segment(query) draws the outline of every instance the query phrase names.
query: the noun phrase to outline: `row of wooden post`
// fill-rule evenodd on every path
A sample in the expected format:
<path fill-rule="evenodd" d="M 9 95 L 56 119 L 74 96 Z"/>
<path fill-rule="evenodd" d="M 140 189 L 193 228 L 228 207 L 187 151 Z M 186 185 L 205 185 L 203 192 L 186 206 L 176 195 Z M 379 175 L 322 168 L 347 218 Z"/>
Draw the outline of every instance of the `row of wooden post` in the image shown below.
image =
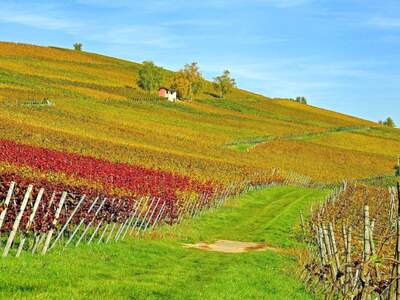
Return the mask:
<path fill-rule="evenodd" d="M 317 258 L 319 262 L 311 263 L 307 264 L 305 270 L 305 280 L 308 287 L 324 294 L 326 299 L 359 299 L 364 300 L 373 298 L 376 299 L 393 299 L 400 300 L 400 186 L 398 182 L 397 188 L 390 188 L 390 195 L 389 226 L 391 226 L 394 215 L 394 207 L 397 206 L 396 223 L 396 243 L 394 251 L 393 271 L 391 276 L 391 280 L 387 282 L 383 289 L 378 292 L 376 286 L 371 285 L 371 276 L 380 281 L 382 275 L 376 262 L 375 261 L 377 252 L 373 235 L 376 220 L 370 218 L 370 214 L 369 207 L 366 201 L 363 207 L 363 231 L 362 242 L 363 246 L 362 261 L 358 262 L 352 260 L 352 248 L 354 236 L 352 234 L 352 224 L 342 226 L 341 231 L 344 251 L 339 254 L 338 247 L 338 241 L 335 236 L 335 224 L 331 222 L 327 223 L 311 224 L 314 236 L 309 245 L 311 256 Z M 337 189 L 326 201 L 334 203 L 336 196 L 347 188 L 347 184 L 344 184 L 341 188 Z M 306 232 L 303 214 L 299 214 L 304 235 Z M 325 213 L 325 206 L 323 203 L 318 210 L 319 215 Z"/>
<path fill-rule="evenodd" d="M 75 246 L 79 245 L 84 241 L 88 244 L 94 243 L 97 235 L 97 243 L 115 241 L 125 239 L 127 235 L 138 235 L 154 229 L 163 222 L 163 218 L 167 209 L 167 202 L 159 198 L 142 197 L 134 204 L 128 217 L 118 223 L 104 222 L 104 219 L 96 220 L 107 199 L 95 198 L 78 224 L 72 226 L 71 222 L 87 197 L 83 194 L 63 225 L 58 224 L 61 213 L 68 196 L 68 192 L 63 192 L 56 206 L 55 214 L 48 232 L 42 233 L 33 233 L 33 241 L 30 248 L 31 254 L 39 251 L 43 255 L 56 246 L 65 237 L 65 233 L 69 233 L 67 241 L 63 241 L 63 250 L 75 241 Z M 217 191 L 212 199 L 207 199 L 210 195 L 202 194 L 198 197 L 183 199 L 177 213 L 178 217 L 175 222 L 180 223 L 185 218 L 192 218 L 204 213 L 205 209 L 214 209 L 224 204 L 225 200 L 231 195 L 257 188 L 243 182 L 241 183 L 234 183 Z M 36 197 L 26 226 L 21 231 L 20 224 L 34 187 L 30 184 L 27 188 L 15 219 L 3 250 L 2 256 L 7 258 L 19 232 L 19 245 L 15 256 L 20 256 L 25 246 L 37 212 L 45 191 L 41 188 Z M 6 198 L 3 203 L 3 209 L 0 214 L 0 232 L 6 220 L 16 183 L 12 182 L 9 187 Z M 44 216 L 45 220 L 50 209 L 57 200 L 54 192 L 49 200 L 47 211 Z M 119 205 L 121 200 L 114 199 L 113 204 Z M 88 215 L 92 219 L 86 219 Z M 61 227 L 57 233 L 57 227 Z"/>

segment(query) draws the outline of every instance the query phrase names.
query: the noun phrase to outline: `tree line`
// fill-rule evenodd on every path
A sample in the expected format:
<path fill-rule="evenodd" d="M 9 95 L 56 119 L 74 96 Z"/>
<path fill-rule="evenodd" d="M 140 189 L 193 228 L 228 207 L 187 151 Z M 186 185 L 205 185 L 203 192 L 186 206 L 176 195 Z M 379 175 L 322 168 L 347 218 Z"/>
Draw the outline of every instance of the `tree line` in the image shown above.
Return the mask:
<path fill-rule="evenodd" d="M 188 99 L 193 100 L 194 97 L 198 95 L 203 91 L 205 80 L 202 75 L 199 68 L 198 63 L 194 62 L 193 63 L 184 65 L 182 69 L 176 72 L 170 83 L 171 88 L 177 91 L 178 98 L 183 99 Z M 156 65 L 151 61 L 144 61 L 139 71 L 138 85 L 144 90 L 151 93 L 158 91 L 164 79 L 166 73 L 164 69 Z M 236 81 L 231 76 L 229 71 L 225 70 L 222 75 L 214 78 L 213 83 L 214 88 L 220 98 L 224 98 L 226 94 L 230 92 L 236 85 Z M 82 43 L 77 42 L 73 45 L 74 51 L 82 51 L 83 47 Z"/>
<path fill-rule="evenodd" d="M 391 117 L 389 117 L 385 120 L 383 121 L 381 120 L 377 122 L 382 125 L 387 127 L 394 128 L 396 127 L 396 125 L 394 121 Z"/>
<path fill-rule="evenodd" d="M 194 62 L 193 63 L 184 65 L 182 69 L 175 73 L 169 84 L 172 89 L 176 90 L 179 98 L 182 99 L 188 99 L 193 100 L 193 98 L 197 96 L 203 91 L 206 81 L 203 77 L 198 65 L 198 63 Z M 157 66 L 151 61 L 144 61 L 139 71 L 138 85 L 144 90 L 150 92 L 156 92 L 161 86 L 164 81 L 166 72 L 163 68 Z M 222 75 L 214 78 L 213 83 L 214 88 L 220 98 L 224 98 L 236 85 L 236 81 L 231 76 L 229 71 L 225 70 Z"/>

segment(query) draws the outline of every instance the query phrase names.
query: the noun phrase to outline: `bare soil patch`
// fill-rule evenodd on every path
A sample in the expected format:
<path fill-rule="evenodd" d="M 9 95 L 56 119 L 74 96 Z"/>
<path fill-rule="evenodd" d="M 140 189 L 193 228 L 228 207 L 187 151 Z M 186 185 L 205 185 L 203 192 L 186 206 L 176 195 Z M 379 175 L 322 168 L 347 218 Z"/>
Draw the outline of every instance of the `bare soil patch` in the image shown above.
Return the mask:
<path fill-rule="evenodd" d="M 228 253 L 241 253 L 254 251 L 277 250 L 276 248 L 270 247 L 263 243 L 245 242 L 238 241 L 224 240 L 219 240 L 212 244 L 209 244 L 204 242 L 200 242 L 195 244 L 184 244 L 184 248 L 189 248 L 198 249 L 206 251 L 210 251 Z"/>

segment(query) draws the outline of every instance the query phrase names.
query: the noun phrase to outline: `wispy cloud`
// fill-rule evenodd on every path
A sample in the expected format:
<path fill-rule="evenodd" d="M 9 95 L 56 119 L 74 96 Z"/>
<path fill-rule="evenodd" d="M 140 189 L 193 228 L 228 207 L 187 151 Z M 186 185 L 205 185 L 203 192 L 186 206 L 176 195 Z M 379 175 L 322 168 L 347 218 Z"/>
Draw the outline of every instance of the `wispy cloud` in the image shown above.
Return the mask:
<path fill-rule="evenodd" d="M 180 40 L 178 36 L 169 31 L 164 26 L 148 26 L 143 25 L 139 26 L 127 26 L 120 28 L 104 28 L 104 30 L 98 30 L 92 33 L 87 39 L 100 42 L 106 42 L 110 44 L 123 45 L 129 45 L 136 46 L 138 45 L 162 48 L 177 48 L 181 47 L 185 44 Z"/>
<path fill-rule="evenodd" d="M 45 5 L 33 5 L 28 8 L 22 6 L 16 5 L 10 5 L 6 3 L 2 5 L 0 12 L 0 22 L 12 23 L 37 28 L 41 28 L 49 30 L 70 30 L 78 28 L 81 24 L 75 20 L 69 20 L 64 17 L 60 17 L 57 13 L 53 6 Z"/>
<path fill-rule="evenodd" d="M 82 18 L 79 14 L 73 14 L 61 4 L 37 3 L 31 6 L 5 3 L 0 10 L 0 23 L 9 23 L 23 25 L 29 27 L 62 32 L 78 38 L 82 41 L 89 41 L 101 43 L 113 44 L 116 46 L 138 46 L 156 48 L 177 48 L 183 46 L 182 40 L 171 30 L 165 25 L 150 25 L 112 24 L 109 22 L 99 22 L 95 20 Z M 96 3 L 101 0 L 92 1 L 88 0 L 86 1 Z M 121 6 L 125 1 L 120 1 Z"/>
<path fill-rule="evenodd" d="M 162 1 L 164 0 L 151 0 L 153 1 L 140 2 L 140 8 L 151 8 L 155 10 L 163 9 L 170 10 L 180 10 L 184 8 L 195 7 L 212 7 L 225 9 L 232 6 L 245 6 L 257 4 L 262 4 L 282 8 L 288 8 L 301 6 L 309 4 L 316 0 L 206 0 L 198 1 L 176 0 Z M 134 1 L 122 0 L 116 0 L 112 1 L 106 0 L 75 0 L 76 3 L 88 5 L 93 5 L 111 7 L 135 7 L 139 6 Z"/>
<path fill-rule="evenodd" d="M 381 17 L 375 17 L 371 19 L 370 18 L 369 24 L 377 27 L 384 28 L 400 28 L 400 18 Z"/>
<path fill-rule="evenodd" d="M 400 79 L 398 75 L 378 72 L 382 64 L 365 60 L 349 61 L 331 60 L 325 57 L 319 57 L 311 56 L 309 57 L 297 57 L 281 59 L 277 58 L 273 59 L 269 59 L 265 58 L 261 61 L 255 62 L 250 61 L 242 62 L 232 57 L 223 59 L 224 63 L 215 62 L 210 61 L 202 67 L 205 71 L 211 77 L 219 73 L 225 68 L 229 69 L 242 87 L 263 93 L 270 96 L 277 97 L 292 97 L 303 95 L 315 99 L 325 99 L 331 97 L 335 94 L 356 88 L 353 83 L 360 81 L 367 83 L 377 82 L 384 88 L 392 86 L 396 81 Z"/>

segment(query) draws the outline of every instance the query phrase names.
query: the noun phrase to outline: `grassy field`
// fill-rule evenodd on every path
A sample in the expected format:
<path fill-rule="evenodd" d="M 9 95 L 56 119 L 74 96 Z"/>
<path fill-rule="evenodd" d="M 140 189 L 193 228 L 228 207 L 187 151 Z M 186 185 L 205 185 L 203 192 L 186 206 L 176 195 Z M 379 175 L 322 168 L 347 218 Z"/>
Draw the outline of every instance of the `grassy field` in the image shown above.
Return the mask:
<path fill-rule="evenodd" d="M 165 227 L 146 237 L 139 239 L 135 238 L 116 244 L 69 249 L 61 255 L 56 251 L 44 257 L 25 255 L 18 259 L 12 258 L 0 260 L 0 295 L 2 299 L 172 299 L 312 299 L 296 276 L 296 260 L 293 254 L 295 250 L 304 247 L 299 240 L 298 214 L 300 210 L 308 211 L 310 205 L 321 200 L 327 195 L 328 191 L 287 187 L 275 187 L 269 189 L 254 191 L 231 200 L 222 208 L 212 212 L 208 212 L 201 217 L 173 227 Z M 183 248 L 181 243 L 192 243 L 202 241 L 212 242 L 219 239 L 264 242 L 277 250 L 239 254 L 226 254 Z"/>
<path fill-rule="evenodd" d="M 309 176 L 318 181 L 330 182 L 348 178 L 364 178 L 381 175 L 391 175 L 399 145 L 400 131 L 396 129 L 389 129 L 372 122 L 283 99 L 272 99 L 235 88 L 224 100 L 215 98 L 211 83 L 206 82 L 204 93 L 192 102 L 178 103 L 135 101 L 129 99 L 145 96 L 137 85 L 139 64 L 101 55 L 56 48 L 7 43 L 0 43 L 0 138 L 41 147 L 83 154 L 115 162 L 122 162 L 169 171 L 203 180 L 211 180 L 225 183 L 245 178 L 250 174 L 262 170 L 277 168 Z M 30 105 L 28 101 L 49 98 L 54 105 L 44 106 Z M 165 85 L 169 85 L 173 72 L 165 71 Z M 237 143 L 237 147 L 226 146 Z M 0 170 L 3 166 L 5 162 L 0 162 Z"/>

